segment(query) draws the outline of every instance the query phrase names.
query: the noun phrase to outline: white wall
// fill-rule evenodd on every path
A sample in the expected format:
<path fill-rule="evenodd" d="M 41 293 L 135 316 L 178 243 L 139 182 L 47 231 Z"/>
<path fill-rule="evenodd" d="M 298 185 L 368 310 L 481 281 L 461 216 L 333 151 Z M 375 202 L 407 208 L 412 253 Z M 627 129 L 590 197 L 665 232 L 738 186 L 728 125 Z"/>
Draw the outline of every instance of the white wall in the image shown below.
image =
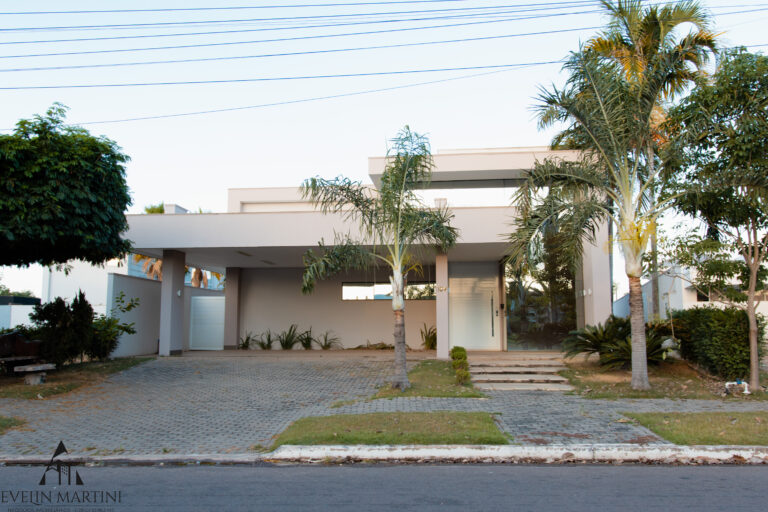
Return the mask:
<path fill-rule="evenodd" d="M 125 293 L 125 301 L 135 298 L 139 298 L 139 306 L 128 313 L 116 313 L 122 322 L 133 322 L 137 334 L 121 336 L 118 346 L 112 356 L 117 357 L 151 354 L 157 354 L 159 334 L 160 310 L 160 282 L 142 278 L 110 273 L 107 278 L 109 299 L 108 310 L 112 311 L 115 305 L 114 299 L 119 295 L 121 291 Z"/>
<path fill-rule="evenodd" d="M 0 329 L 4 329 L 11 328 L 22 325 L 31 325 L 31 321 L 28 316 L 33 312 L 34 306 L 32 305 L 24 305 L 14 304 L 12 305 L 0 305 Z"/>
<path fill-rule="evenodd" d="M 267 330 L 281 332 L 295 323 L 303 330 L 311 327 L 315 335 L 329 330 L 339 337 L 343 346 L 347 348 L 364 345 L 367 341 L 393 343 L 394 319 L 390 301 L 385 300 L 363 301 L 342 301 L 342 282 L 371 280 L 371 275 L 354 274 L 318 282 L 312 295 L 302 295 L 301 290 L 302 268 L 286 269 L 243 269 L 241 276 L 240 313 L 240 337 L 249 331 L 257 335 Z M 407 300 L 405 313 L 406 341 L 411 348 L 421 348 L 420 329 L 425 322 L 430 326 L 435 325 L 435 300 Z M 383 272 L 377 278 L 384 278 L 387 274 Z"/>
<path fill-rule="evenodd" d="M 107 277 L 108 273 L 119 274 L 127 273 L 127 265 L 118 266 L 116 261 L 111 261 L 103 266 L 97 266 L 75 260 L 68 262 L 72 269 L 67 273 L 53 269 L 43 270 L 43 285 L 41 298 L 43 303 L 49 302 L 60 296 L 69 302 L 75 298 L 79 290 L 82 290 L 96 313 L 106 314 L 108 310 L 108 284 Z"/>

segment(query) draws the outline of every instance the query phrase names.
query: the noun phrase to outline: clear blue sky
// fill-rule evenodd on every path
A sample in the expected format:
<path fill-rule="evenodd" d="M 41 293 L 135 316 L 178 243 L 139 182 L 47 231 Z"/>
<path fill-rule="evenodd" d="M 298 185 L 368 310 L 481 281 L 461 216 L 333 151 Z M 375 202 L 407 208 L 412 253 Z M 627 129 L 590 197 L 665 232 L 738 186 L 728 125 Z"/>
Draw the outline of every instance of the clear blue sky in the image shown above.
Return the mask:
<path fill-rule="evenodd" d="M 404 124 L 429 135 L 434 149 L 547 145 L 553 133 L 537 131 L 531 108 L 539 86 L 562 82 L 558 64 L 522 67 L 317 79 L 165 86 L 32 89 L 28 87 L 251 79 L 477 67 L 557 61 L 597 31 L 603 20 L 596 1 L 548 2 L 529 0 L 390 2 L 317 0 L 141 1 L 0 1 L 0 98 L 0 129 L 12 128 L 18 119 L 42 113 L 56 100 L 70 107 L 69 120 L 116 141 L 131 158 L 126 172 L 134 203 L 129 211 L 138 213 L 147 203 L 174 202 L 189 208 L 224 211 L 227 187 L 295 186 L 310 175 L 344 175 L 367 180 L 367 157 L 385 153 L 386 143 Z M 701 2 L 710 9 L 723 46 L 768 44 L 768 35 L 763 34 L 768 18 L 768 2 L 738 0 Z M 367 94 L 192 116 L 98 124 L 87 123 L 297 101 L 476 75 L 484 75 Z M 1 269 L 0 280 L 12 288 L 40 289 L 40 270 Z M 20 12 L 182 8 L 292 6 L 311 4 L 315 7 L 91 13 L 14 14 Z M 117 66 L 126 63 L 278 54 L 300 53 L 301 55 Z M 327 51 L 390 45 L 409 46 L 349 51 Z M 382 33 L 333 37 L 314 37 L 373 31 Z M 482 40 L 413 45 L 469 38 L 491 38 Z M 205 45 L 186 48 L 143 50 L 150 47 Z M 54 68 L 104 65 L 100 67 L 30 70 L 25 68 Z M 42 41 L 96 38 L 111 39 L 59 42 Z"/>

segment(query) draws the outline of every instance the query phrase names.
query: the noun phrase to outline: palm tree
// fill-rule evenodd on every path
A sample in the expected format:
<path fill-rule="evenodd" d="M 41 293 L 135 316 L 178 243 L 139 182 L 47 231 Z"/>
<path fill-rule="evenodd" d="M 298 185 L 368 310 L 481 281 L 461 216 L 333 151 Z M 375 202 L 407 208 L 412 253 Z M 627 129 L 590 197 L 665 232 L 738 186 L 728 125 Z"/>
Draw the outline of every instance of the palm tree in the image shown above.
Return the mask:
<path fill-rule="evenodd" d="M 696 1 L 677 2 L 661 6 L 655 5 L 645 7 L 640 0 L 601 1 L 610 18 L 607 29 L 586 43 L 585 48 L 619 64 L 628 83 L 637 90 L 660 85 L 655 112 L 649 122 L 656 135 L 646 139 L 645 156 L 650 174 L 654 173 L 656 148 L 663 139 L 663 134 L 659 128 L 666 116 L 661 101 L 670 101 L 690 84 L 703 74 L 702 69 L 716 49 L 715 36 L 709 29 L 709 19 L 705 11 Z M 656 229 L 651 232 L 651 249 L 652 265 L 651 274 L 653 315 L 660 315 Z M 697 29 L 678 39 L 676 30 L 683 24 L 691 24 Z M 649 78 L 661 73 L 665 76 L 661 84 L 649 83 Z"/>
<path fill-rule="evenodd" d="M 616 231 L 618 241 L 625 259 L 625 271 L 630 283 L 630 298 L 632 345 L 632 388 L 649 389 L 641 282 L 642 265 L 649 238 L 662 211 L 671 206 L 671 198 L 661 201 L 652 192 L 659 182 L 659 172 L 644 165 L 644 151 L 652 134 L 650 126 L 659 90 L 665 82 L 664 68 L 646 77 L 647 87 L 639 90 L 626 81 L 618 64 L 610 60 L 602 59 L 590 50 L 571 54 L 564 67 L 570 76 L 563 89 L 541 90 L 538 106 L 540 125 L 547 126 L 557 122 L 567 123 L 567 129 L 559 136 L 581 141 L 582 157 L 578 162 L 546 161 L 536 165 L 528 176 L 527 182 L 516 194 L 515 201 L 520 210 L 516 231 L 510 237 L 510 257 L 513 263 L 522 261 L 531 246 L 550 224 L 556 224 L 562 234 L 560 250 L 572 260 L 578 260 L 581 255 L 583 240 L 594 241 L 594 234 L 601 223 L 610 222 Z"/>
<path fill-rule="evenodd" d="M 340 214 L 344 219 L 356 222 L 360 226 L 361 239 L 354 239 L 348 234 L 336 240 L 334 245 L 326 246 L 323 241 L 319 241 L 319 255 L 310 250 L 304 255 L 303 293 L 311 293 L 317 281 L 343 271 L 383 264 L 391 270 L 392 306 L 394 313 L 395 368 L 393 387 L 403 390 L 410 386 L 406 370 L 406 351 L 404 315 L 405 311 L 404 291 L 406 276 L 409 271 L 419 268 L 416 251 L 421 245 L 431 245 L 443 251 L 454 245 L 457 237 L 457 230 L 449 225 L 452 217 L 446 207 L 429 209 L 416 197 L 415 190 L 428 185 L 434 165 L 427 138 L 414 132 L 407 126 L 398 133 L 388 154 L 387 164 L 377 191 L 341 176 L 330 180 L 317 177 L 306 180 L 302 186 L 303 194 L 325 213 Z"/>

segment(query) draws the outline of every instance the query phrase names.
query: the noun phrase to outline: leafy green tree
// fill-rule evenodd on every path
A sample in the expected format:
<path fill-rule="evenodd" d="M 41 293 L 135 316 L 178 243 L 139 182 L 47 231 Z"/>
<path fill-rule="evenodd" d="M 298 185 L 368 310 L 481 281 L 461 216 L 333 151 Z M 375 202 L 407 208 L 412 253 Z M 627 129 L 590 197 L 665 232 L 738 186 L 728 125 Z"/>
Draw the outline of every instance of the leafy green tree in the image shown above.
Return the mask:
<path fill-rule="evenodd" d="M 93 136 L 85 129 L 64 125 L 66 108 L 56 103 L 45 115 L 19 121 L 13 135 L 0 135 L 0 265 L 63 264 L 74 258 L 95 264 L 126 255 L 131 244 L 121 236 L 128 228 L 124 212 L 131 202 L 125 179 L 124 163 L 129 159 L 114 142 L 106 138 Z"/>
<path fill-rule="evenodd" d="M 583 240 L 592 242 L 601 223 L 612 223 L 625 260 L 625 271 L 629 281 L 632 343 L 632 388 L 649 389 L 641 281 L 644 256 L 658 216 L 670 205 L 670 199 L 659 200 L 652 192 L 659 187 L 659 171 L 650 172 L 644 164 L 644 151 L 651 136 L 650 124 L 659 92 L 663 87 L 667 75 L 662 70 L 646 78 L 648 85 L 640 91 L 627 82 L 619 65 L 613 61 L 599 58 L 595 53 L 582 51 L 571 55 L 564 67 L 570 76 L 563 89 L 542 90 L 538 104 L 540 123 L 544 127 L 559 122 L 566 123 L 565 133 L 573 134 L 581 139 L 582 158 L 575 162 L 552 160 L 537 164 L 515 196 L 515 202 L 520 210 L 515 232 L 510 235 L 510 259 L 518 263 L 525 258 L 531 245 L 541 238 L 548 225 L 555 224 L 562 235 L 560 249 L 569 261 L 580 261 Z"/>
<path fill-rule="evenodd" d="M 339 214 L 346 220 L 359 224 L 361 238 L 357 239 L 348 234 L 329 246 L 319 241 L 319 252 L 309 250 L 304 257 L 305 268 L 302 287 L 303 293 L 311 293 L 317 281 L 348 270 L 385 264 L 391 271 L 392 301 L 395 328 L 394 333 L 396 374 L 392 386 L 403 390 L 410 386 L 406 370 L 405 312 L 404 288 L 407 273 L 419 266 L 416 252 L 420 246 L 429 245 L 445 250 L 454 245 L 457 237 L 457 230 L 449 225 L 453 215 L 445 208 L 429 208 L 420 201 L 414 191 L 428 185 L 434 165 L 427 138 L 414 132 L 406 125 L 392 142 L 380 187 L 376 190 L 343 177 L 329 180 L 317 177 L 306 180 L 302 186 L 303 194 L 325 213 Z"/>
<path fill-rule="evenodd" d="M 768 260 L 768 135 L 768 57 L 739 49 L 726 52 L 712 81 L 699 86 L 677 107 L 670 111 L 669 128 L 674 135 L 669 147 L 668 161 L 682 169 L 678 176 L 672 176 L 671 184 L 676 188 L 678 209 L 700 220 L 707 226 L 707 239 L 692 239 L 684 246 L 678 246 L 677 260 L 699 271 L 696 279 L 698 286 L 712 292 L 720 300 L 740 305 L 748 314 L 750 347 L 750 385 L 759 390 L 758 325 L 755 309 L 761 298 L 758 292 L 765 289 Z"/>
<path fill-rule="evenodd" d="M 703 75 L 702 68 L 708 61 L 711 53 L 716 49 L 715 34 L 710 31 L 708 15 L 697 2 L 690 1 L 676 2 L 663 5 L 646 5 L 640 0 L 600 1 L 609 16 L 608 28 L 585 44 L 586 48 L 619 64 L 627 81 L 639 93 L 646 87 L 658 88 L 654 77 L 661 72 L 664 76 L 661 90 L 657 91 L 657 101 L 653 115 L 649 120 L 653 136 L 645 138 L 645 156 L 650 175 L 655 171 L 657 146 L 666 140 L 661 125 L 666 115 L 662 104 L 662 100 L 671 101 L 691 83 Z M 660 314 L 658 274 L 657 236 L 655 229 L 651 234 L 651 261 L 652 309 L 655 316 Z M 695 30 L 679 37 L 677 29 L 685 24 L 693 25 Z"/>
<path fill-rule="evenodd" d="M 26 297 L 34 297 L 33 292 L 28 290 L 18 291 L 12 291 L 6 286 L 0 283 L 0 296 Z"/>

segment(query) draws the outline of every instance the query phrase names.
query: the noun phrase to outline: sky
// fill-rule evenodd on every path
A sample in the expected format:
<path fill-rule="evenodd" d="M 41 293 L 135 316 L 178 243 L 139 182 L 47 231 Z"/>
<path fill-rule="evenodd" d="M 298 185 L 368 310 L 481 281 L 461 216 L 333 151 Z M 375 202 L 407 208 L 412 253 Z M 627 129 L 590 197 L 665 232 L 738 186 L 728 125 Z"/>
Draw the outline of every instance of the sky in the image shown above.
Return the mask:
<path fill-rule="evenodd" d="M 131 159 L 125 170 L 133 201 L 128 213 L 140 213 L 146 205 L 164 202 L 212 212 L 225 211 L 227 188 L 297 186 L 307 177 L 344 175 L 367 182 L 367 157 L 385 154 L 388 141 L 405 125 L 429 136 L 434 153 L 442 149 L 547 146 L 555 130 L 538 131 L 533 106 L 540 88 L 564 82 L 559 61 L 598 31 L 605 21 L 597 1 L 480 0 L 414 1 L 269 0 L 89 1 L 0 0 L 0 130 L 8 134 L 18 120 L 43 113 L 56 101 L 69 107 L 68 121 L 116 141 Z M 751 45 L 754 52 L 768 47 L 768 35 L 763 34 L 768 18 L 768 1 L 737 0 L 700 2 L 709 9 L 722 46 Z M 0 267 L 0 282 L 13 289 L 28 289 L 40 294 L 42 270 Z"/>

